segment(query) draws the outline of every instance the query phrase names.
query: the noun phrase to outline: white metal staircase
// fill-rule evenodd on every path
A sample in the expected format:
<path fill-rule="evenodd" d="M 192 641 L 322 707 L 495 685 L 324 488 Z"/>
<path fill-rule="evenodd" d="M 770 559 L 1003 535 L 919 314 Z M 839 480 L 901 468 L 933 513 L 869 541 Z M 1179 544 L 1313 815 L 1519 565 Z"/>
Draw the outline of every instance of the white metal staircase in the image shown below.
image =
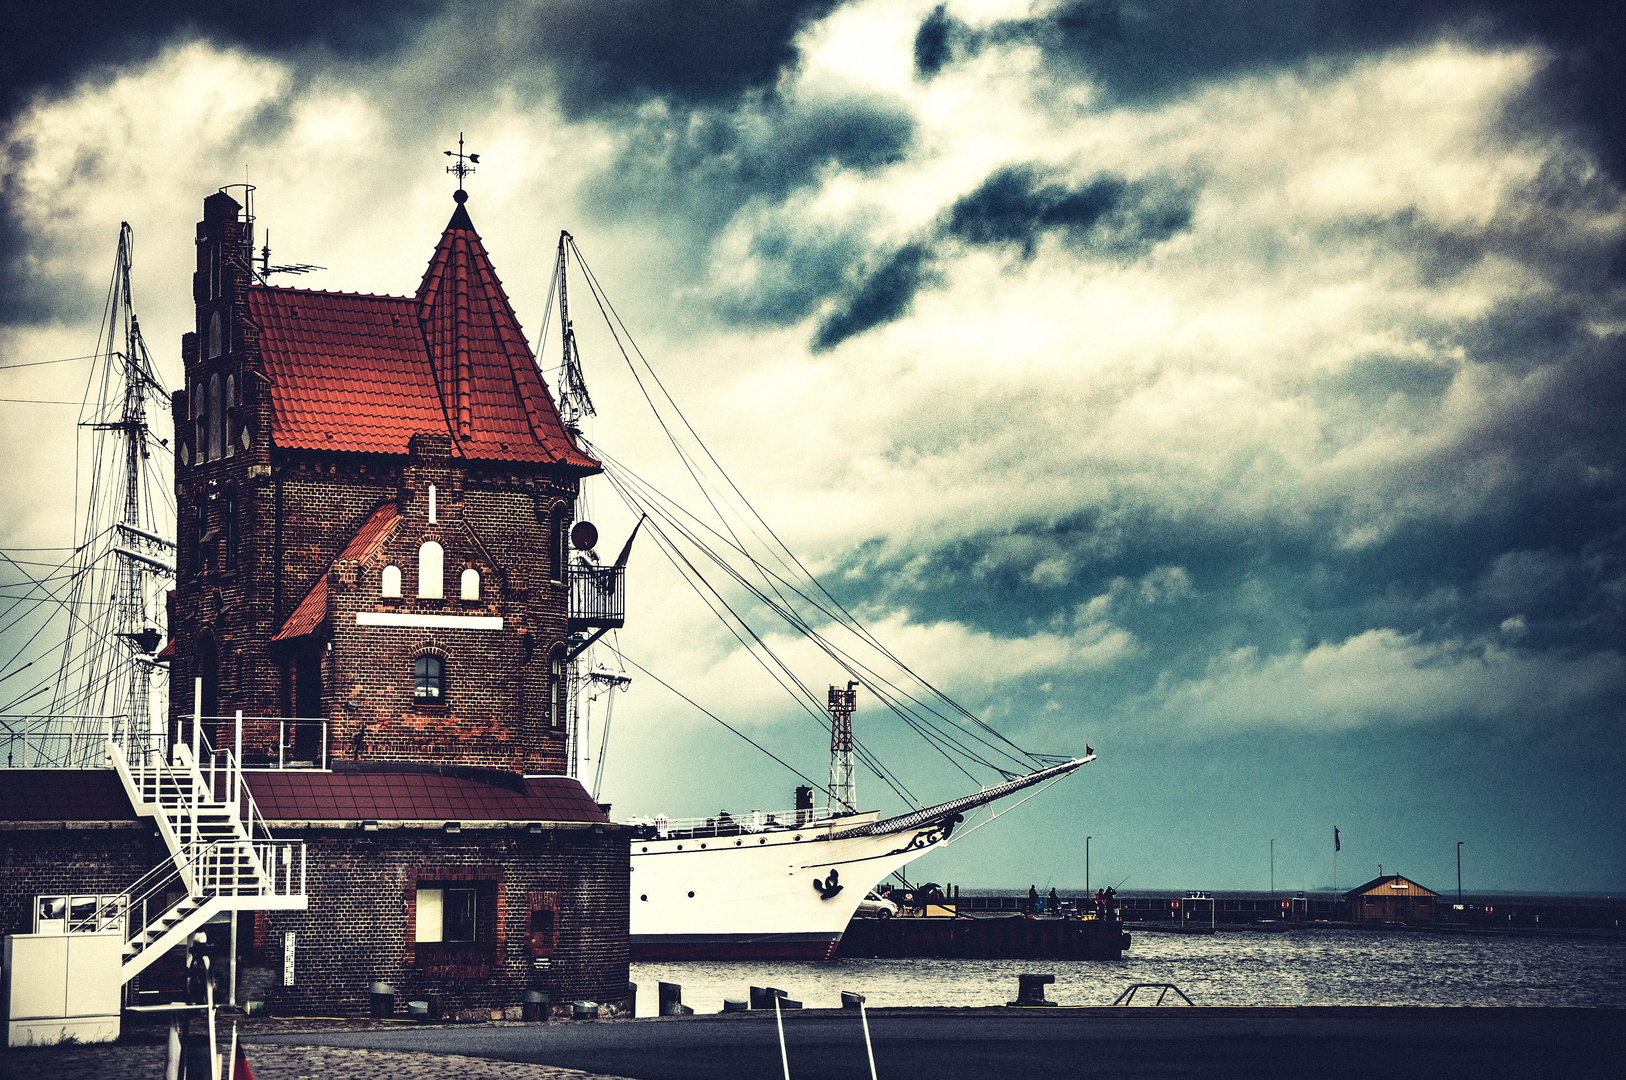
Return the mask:
<path fill-rule="evenodd" d="M 137 751 L 133 762 L 118 743 L 108 742 L 107 753 L 137 814 L 152 818 L 172 857 L 131 885 L 117 901 L 96 913 L 92 927 L 105 926 L 122 915 L 126 929 L 122 978 L 126 983 L 223 910 L 306 910 L 304 842 L 274 840 L 243 784 L 238 756 L 228 751 L 210 751 L 208 770 L 200 768 L 196 748 L 175 744 L 167 761 L 161 751 Z"/>

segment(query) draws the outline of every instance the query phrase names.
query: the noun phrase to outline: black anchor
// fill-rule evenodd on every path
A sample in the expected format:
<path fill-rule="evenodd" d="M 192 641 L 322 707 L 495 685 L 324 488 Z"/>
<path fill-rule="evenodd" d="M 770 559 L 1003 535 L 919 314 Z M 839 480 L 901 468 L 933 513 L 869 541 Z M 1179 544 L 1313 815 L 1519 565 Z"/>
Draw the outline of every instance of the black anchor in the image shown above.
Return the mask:
<path fill-rule="evenodd" d="M 812 885 L 821 895 L 821 899 L 827 900 L 831 899 L 841 892 L 844 887 L 838 882 L 839 875 L 837 870 L 833 869 L 829 872 L 828 878 L 823 880 L 815 878 Z"/>

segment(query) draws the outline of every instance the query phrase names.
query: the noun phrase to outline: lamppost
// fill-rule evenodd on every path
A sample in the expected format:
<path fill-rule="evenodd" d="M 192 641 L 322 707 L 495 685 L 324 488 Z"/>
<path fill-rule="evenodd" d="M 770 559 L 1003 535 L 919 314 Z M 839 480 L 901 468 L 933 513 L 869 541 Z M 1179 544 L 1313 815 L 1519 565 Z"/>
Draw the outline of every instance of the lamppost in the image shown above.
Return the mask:
<path fill-rule="evenodd" d="M 1464 842 L 1459 840 L 1456 845 L 1457 853 L 1457 886 L 1459 905 L 1462 899 L 1461 862 L 1461 848 Z"/>
<path fill-rule="evenodd" d="M 1091 837 L 1087 835 L 1086 838 L 1086 896 L 1094 895 L 1090 892 L 1089 886 L 1090 882 L 1090 843 Z"/>
<path fill-rule="evenodd" d="M 1270 839 L 1270 888 L 1272 896 L 1274 896 L 1274 848 L 1275 838 Z"/>

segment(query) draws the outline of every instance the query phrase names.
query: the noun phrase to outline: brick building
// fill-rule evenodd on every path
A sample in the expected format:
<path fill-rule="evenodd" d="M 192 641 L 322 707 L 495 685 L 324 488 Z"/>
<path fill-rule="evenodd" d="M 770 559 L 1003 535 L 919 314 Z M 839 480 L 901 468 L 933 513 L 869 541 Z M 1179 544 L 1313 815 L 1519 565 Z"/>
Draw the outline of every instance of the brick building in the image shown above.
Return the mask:
<path fill-rule="evenodd" d="M 252 221 L 224 190 L 207 198 L 197 231 L 196 330 L 183 336 L 184 389 L 174 394 L 178 572 L 170 610 L 170 743 L 186 743 L 198 715 L 206 743 L 225 750 L 241 742 L 243 821 L 305 844 L 308 910 L 240 911 L 235 917 L 241 969 L 275 973 L 271 1005 L 294 1012 L 365 1010 L 371 981 L 391 982 L 402 999 L 438 994 L 448 1008 L 516 1009 L 526 989 L 545 990 L 556 1004 L 589 997 L 614 1011 L 628 1005 L 628 836 L 566 771 L 569 652 L 583 632 L 620 615 L 599 604 L 588 617 L 570 606 L 572 576 L 593 572 L 619 597 L 619 568 L 571 568 L 567 545 L 581 479 L 599 470 L 562 421 L 459 192 L 415 296 L 401 297 L 269 287 L 252 274 Z M 83 869 L 62 848 L 133 829 L 144 857 L 165 848 L 127 797 L 119 808 L 13 805 L 0 830 L 0 871 L 23 885 L 0 890 L 0 930 L 27 930 L 27 893 L 86 891 Z M 295 944 L 292 985 L 283 985 L 289 941 Z M 119 874 L 96 874 L 96 889 L 117 888 Z"/>

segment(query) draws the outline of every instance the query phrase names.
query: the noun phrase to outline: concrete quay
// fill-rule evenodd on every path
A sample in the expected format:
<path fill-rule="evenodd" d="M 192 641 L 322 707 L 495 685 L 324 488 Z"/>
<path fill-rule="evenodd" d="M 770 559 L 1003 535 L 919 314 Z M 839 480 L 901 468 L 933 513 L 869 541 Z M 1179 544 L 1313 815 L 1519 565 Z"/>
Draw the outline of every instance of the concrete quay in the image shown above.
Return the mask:
<path fill-rule="evenodd" d="M 1307 1007 L 991 1009 L 877 1009 L 868 1014 L 879 1076 L 926 1075 L 936 1080 L 984 1080 L 996 1076 L 1136 1078 L 1301 1078 L 1364 1080 L 1402 1070 L 1440 1080 L 1612 1074 L 1626 1050 L 1626 1010 L 1543 1008 Z M 502 1077 L 518 1080 L 734 1080 L 782 1075 L 774 1014 L 756 1012 L 653 1019 L 406 1026 L 278 1020 L 245 1024 L 244 1041 L 259 1080 L 357 1080 L 385 1076 L 481 1080 Z M 111 1045 L 0 1052 L 0 1080 L 130 1080 L 161 1075 L 160 1045 Z M 862 1028 L 851 1010 L 808 1010 L 785 1014 L 785 1032 L 793 1077 L 860 1077 L 868 1074 Z"/>
<path fill-rule="evenodd" d="M 1612 1073 L 1626 1049 L 1626 1010 L 1537 1008 L 1292 1007 L 1278 1008 L 1082 1008 L 990 1009 L 877 1009 L 868 1016 L 880 1076 L 925 1075 L 937 1080 L 982 1080 L 1002 1076 L 1135 1078 L 1302 1077 L 1362 1080 L 1400 1070 L 1440 1080 Z M 686 1017 L 537 1024 L 487 1024 L 319 1033 L 255 1033 L 253 1045 L 311 1045 L 453 1054 L 645 1080 L 731 1080 L 782 1075 L 774 1014 L 751 1012 Z M 807 1010 L 785 1015 L 785 1034 L 793 1077 L 859 1077 L 868 1073 L 860 1018 L 851 1010 Z"/>

